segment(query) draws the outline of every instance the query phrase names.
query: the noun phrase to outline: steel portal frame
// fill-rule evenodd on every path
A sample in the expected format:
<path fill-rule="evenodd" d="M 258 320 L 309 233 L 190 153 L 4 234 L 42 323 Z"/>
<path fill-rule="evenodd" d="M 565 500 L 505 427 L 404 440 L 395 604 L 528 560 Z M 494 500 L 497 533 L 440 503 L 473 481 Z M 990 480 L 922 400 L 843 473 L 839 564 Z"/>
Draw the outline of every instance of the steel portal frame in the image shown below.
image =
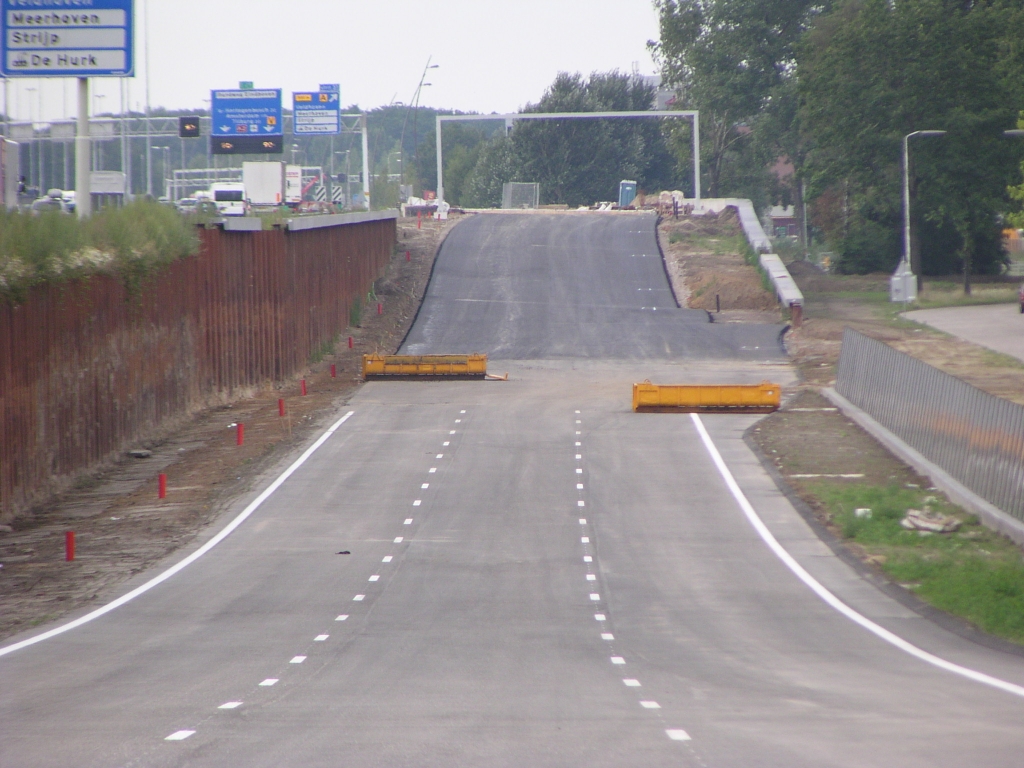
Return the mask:
<path fill-rule="evenodd" d="M 516 120 L 588 119 L 641 118 L 690 118 L 693 122 L 693 147 L 695 210 L 701 210 L 699 142 L 699 110 L 651 110 L 647 111 L 629 111 L 558 113 L 515 113 L 480 115 L 436 115 L 437 195 L 439 203 L 444 201 L 443 177 L 442 138 L 442 122 L 454 121 L 504 120 L 507 132 Z"/>

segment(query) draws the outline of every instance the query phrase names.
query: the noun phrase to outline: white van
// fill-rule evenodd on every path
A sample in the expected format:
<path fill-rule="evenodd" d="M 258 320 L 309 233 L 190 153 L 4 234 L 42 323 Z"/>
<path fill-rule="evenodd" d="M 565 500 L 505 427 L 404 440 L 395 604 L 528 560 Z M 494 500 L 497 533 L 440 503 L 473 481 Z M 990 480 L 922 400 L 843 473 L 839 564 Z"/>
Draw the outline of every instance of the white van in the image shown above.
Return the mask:
<path fill-rule="evenodd" d="M 210 194 L 221 216 L 245 216 L 249 207 L 245 198 L 245 188 L 243 183 L 237 182 L 218 182 L 211 185 Z"/>

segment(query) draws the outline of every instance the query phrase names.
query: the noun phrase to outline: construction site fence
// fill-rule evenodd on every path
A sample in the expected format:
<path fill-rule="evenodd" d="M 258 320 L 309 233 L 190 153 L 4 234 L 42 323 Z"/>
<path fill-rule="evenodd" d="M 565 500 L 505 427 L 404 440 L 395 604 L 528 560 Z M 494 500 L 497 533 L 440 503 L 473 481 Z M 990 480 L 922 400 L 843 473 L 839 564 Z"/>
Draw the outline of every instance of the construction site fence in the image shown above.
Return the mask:
<path fill-rule="evenodd" d="M 836 391 L 966 487 L 1003 511 L 1020 520 L 1024 520 L 1024 406 L 996 397 L 889 346 L 847 328 L 844 333 L 837 374 Z"/>
<path fill-rule="evenodd" d="M 387 267 L 397 235 L 394 212 L 353 217 L 323 217 L 327 226 L 261 231 L 227 231 L 219 227 L 199 230 L 201 246 L 198 255 L 179 260 L 133 289 L 109 275 L 35 287 L 20 305 L 0 301 L 0 521 L 6 521 L 67 485 L 71 479 L 118 456 L 121 452 L 207 405 L 236 400 L 264 386 L 285 382 L 337 339 L 348 324 L 354 303 L 364 298 Z"/>

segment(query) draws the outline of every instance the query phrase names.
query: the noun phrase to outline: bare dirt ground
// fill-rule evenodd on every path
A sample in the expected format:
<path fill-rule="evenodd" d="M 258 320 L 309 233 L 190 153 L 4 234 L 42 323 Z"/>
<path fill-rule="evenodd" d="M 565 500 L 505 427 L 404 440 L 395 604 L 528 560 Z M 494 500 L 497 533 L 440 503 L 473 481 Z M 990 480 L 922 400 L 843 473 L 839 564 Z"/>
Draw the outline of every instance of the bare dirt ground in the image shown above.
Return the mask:
<path fill-rule="evenodd" d="M 804 323 L 800 329 L 791 329 L 785 341 L 806 384 L 827 386 L 834 382 L 843 329 L 847 326 L 886 343 L 994 395 L 1024 404 L 1024 365 L 1014 359 L 915 323 L 900 320 L 896 315 L 897 308 L 888 301 L 888 275 L 846 276 L 824 274 L 810 263 L 797 261 L 788 266 L 805 297 Z"/>
<path fill-rule="evenodd" d="M 715 314 L 714 322 L 779 322 L 781 317 L 778 304 L 773 294 L 765 290 L 757 269 L 745 262 L 741 252 L 743 237 L 736 215 L 732 209 L 727 209 L 719 216 L 664 218 L 658 227 L 658 234 L 668 273 L 678 300 L 683 307 L 707 310 Z"/>
<path fill-rule="evenodd" d="M 307 440 L 320 420 L 346 402 L 360 383 L 359 373 L 362 353 L 394 353 L 410 326 L 422 298 L 439 244 L 460 217 L 454 216 L 446 222 L 425 221 L 418 231 L 416 222 L 399 219 L 398 240 L 385 276 L 375 283 L 375 292 L 384 312 L 378 316 L 372 300 L 365 309 L 359 326 L 344 331 L 334 351 L 288 383 L 265 388 L 253 397 L 202 412 L 185 425 L 155 441 L 134 447 L 152 451 L 149 458 L 132 458 L 126 453 L 116 465 L 79 483 L 77 487 L 13 522 L 13 531 L 0 531 L 0 639 L 53 619 L 106 597 L 121 583 L 194 539 L 198 532 L 217 518 L 231 499 L 247 489 L 263 469 Z M 64 561 L 64 534 L 71 529 L 76 533 L 77 554 L 73 562 Z M 156 478 L 162 472 L 168 475 L 168 497 L 159 501 Z M 236 446 L 236 423 L 244 424 L 244 446 Z M 286 400 L 286 417 L 279 417 L 278 398 Z M 300 395 L 300 380 L 305 378 L 308 395 Z M 330 376 L 331 363 L 336 367 L 336 379 Z M 354 349 L 348 349 L 348 336 L 353 337 Z"/>

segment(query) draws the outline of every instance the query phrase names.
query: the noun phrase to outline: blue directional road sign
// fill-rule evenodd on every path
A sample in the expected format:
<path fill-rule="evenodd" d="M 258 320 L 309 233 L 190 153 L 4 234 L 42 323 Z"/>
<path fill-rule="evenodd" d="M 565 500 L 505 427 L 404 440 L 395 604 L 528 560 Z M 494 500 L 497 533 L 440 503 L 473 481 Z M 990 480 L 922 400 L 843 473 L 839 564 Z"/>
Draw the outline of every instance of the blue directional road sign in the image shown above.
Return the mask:
<path fill-rule="evenodd" d="M 62 77 L 133 76 L 133 0 L 91 0 L 87 3 L 73 0 L 42 2 L 31 0 L 0 0 L 2 41 L 0 45 L 0 69 L 4 77 Z"/>
<path fill-rule="evenodd" d="M 321 85 L 319 92 L 299 92 L 293 94 L 294 134 L 340 134 L 340 88 L 336 85 Z"/>
<path fill-rule="evenodd" d="M 212 117 L 212 135 L 240 137 L 245 136 L 281 136 L 283 132 L 281 89 L 233 89 L 211 91 Z"/>

